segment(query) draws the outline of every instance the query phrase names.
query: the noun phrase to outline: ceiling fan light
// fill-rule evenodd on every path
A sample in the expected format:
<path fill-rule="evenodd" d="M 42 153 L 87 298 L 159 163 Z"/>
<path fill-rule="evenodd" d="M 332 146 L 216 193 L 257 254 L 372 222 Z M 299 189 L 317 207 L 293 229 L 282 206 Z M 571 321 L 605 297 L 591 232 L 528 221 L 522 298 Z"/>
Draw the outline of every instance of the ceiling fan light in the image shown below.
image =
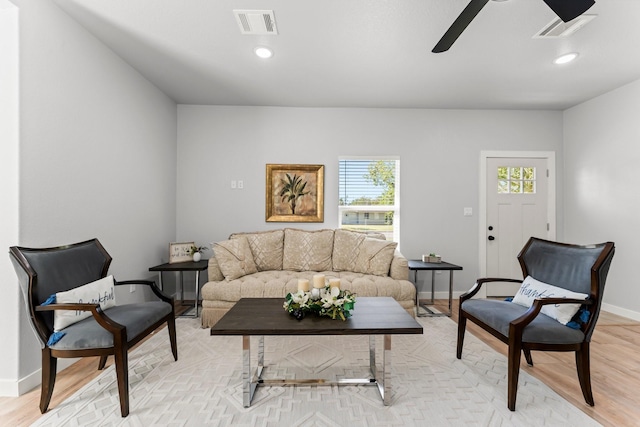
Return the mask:
<path fill-rule="evenodd" d="M 254 49 L 255 54 L 259 57 L 263 59 L 267 59 L 272 57 L 274 52 L 270 49 L 265 47 L 258 47 Z"/>
<path fill-rule="evenodd" d="M 575 60 L 579 55 L 578 53 L 574 52 L 570 53 L 568 53 L 560 56 L 554 60 L 554 64 L 560 65 L 565 64 L 566 64 Z"/>

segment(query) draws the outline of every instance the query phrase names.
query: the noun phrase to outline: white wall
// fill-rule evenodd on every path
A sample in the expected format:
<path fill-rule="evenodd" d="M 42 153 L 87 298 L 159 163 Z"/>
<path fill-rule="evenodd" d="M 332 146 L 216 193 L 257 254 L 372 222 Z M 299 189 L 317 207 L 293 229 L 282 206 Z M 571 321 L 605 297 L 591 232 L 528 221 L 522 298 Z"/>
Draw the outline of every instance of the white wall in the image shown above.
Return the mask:
<path fill-rule="evenodd" d="M 0 198 L 0 246 L 3 250 L 0 259 L 0 282 L 5 284 L 0 301 L 0 313 L 3 313 L 3 325 L 0 329 L 0 340 L 7 351 L 3 351 L 5 359 L 0 365 L 0 395 L 16 395 L 15 385 L 17 378 L 19 331 L 17 327 L 19 319 L 16 303 L 19 299 L 19 287 L 13 286 L 16 277 L 6 251 L 12 245 L 18 242 L 18 144 L 19 138 L 18 93 L 18 9 L 14 6 L 9 6 L 0 2 L 0 142 Z M 12 326 L 5 328 L 5 322 Z"/>
<path fill-rule="evenodd" d="M 425 252 L 439 252 L 445 260 L 464 266 L 464 270 L 454 275 L 456 292 L 467 290 L 478 276 L 478 189 L 480 151 L 485 150 L 547 150 L 556 152 L 558 163 L 562 165 L 562 113 L 550 111 L 472 111 L 450 110 L 362 109 L 191 106 L 178 105 L 177 236 L 179 240 L 194 240 L 201 244 L 226 239 L 231 232 L 271 229 L 286 226 L 302 228 L 334 228 L 338 222 L 338 156 L 343 155 L 399 155 L 401 160 L 400 196 L 401 200 L 401 251 L 409 258 L 417 258 Z M 325 222 L 320 224 L 265 223 L 265 167 L 266 163 L 312 163 L 325 165 Z M 439 275 L 436 291 L 444 291 L 448 285 L 448 275 Z M 244 180 L 244 190 L 231 189 L 230 180 Z M 463 217 L 463 207 L 473 207 L 473 217 Z M 558 235 L 563 235 L 560 225 Z"/>
<path fill-rule="evenodd" d="M 19 240 L 18 245 L 39 247 L 64 244 L 97 237 L 114 259 L 110 271 L 118 280 L 155 277 L 147 269 L 166 258 L 167 244 L 175 238 L 175 157 L 177 124 L 175 103 L 50 2 L 17 1 L 20 17 L 20 71 Z M 20 333 L 18 378 L 26 381 L 40 368 L 40 351 L 26 322 L 20 321 Z M 1 352 L 0 367 L 5 363 L 6 353 Z M 136 300 L 141 295 L 125 293 Z M 10 316 L 20 318 L 15 310 Z"/>
<path fill-rule="evenodd" d="M 635 266 L 640 236 L 640 198 L 637 193 L 640 186 L 640 127 L 638 119 L 640 108 L 640 80 L 634 82 L 565 111 L 564 116 L 565 171 L 566 183 L 564 200 L 566 213 L 565 232 L 567 240 L 578 243 L 593 243 L 612 240 L 616 245 L 616 253 L 613 260 L 604 296 L 605 309 L 640 320 L 640 298 L 635 276 Z"/>

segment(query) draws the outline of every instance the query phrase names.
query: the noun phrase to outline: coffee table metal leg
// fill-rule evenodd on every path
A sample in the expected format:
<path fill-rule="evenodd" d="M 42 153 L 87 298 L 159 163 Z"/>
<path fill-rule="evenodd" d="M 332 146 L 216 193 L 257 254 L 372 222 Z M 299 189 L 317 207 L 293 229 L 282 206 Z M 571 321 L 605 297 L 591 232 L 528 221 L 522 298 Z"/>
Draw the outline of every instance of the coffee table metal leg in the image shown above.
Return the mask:
<path fill-rule="evenodd" d="M 371 372 L 371 377 L 375 380 L 378 376 L 376 365 L 376 335 L 369 335 L 369 369 Z"/>
<path fill-rule="evenodd" d="M 250 407 L 252 399 L 258 384 L 262 382 L 261 378 L 264 367 L 264 336 L 258 336 L 258 365 L 254 376 L 252 378 L 251 366 L 250 336 L 242 336 L 243 358 L 243 406 L 246 408 Z"/>
<path fill-rule="evenodd" d="M 384 335 L 384 340 L 383 363 L 382 384 L 381 395 L 383 400 L 383 404 L 386 406 L 390 405 L 391 397 L 391 335 Z M 378 386 L 380 389 L 380 382 L 378 382 Z"/>
<path fill-rule="evenodd" d="M 369 345 L 370 367 L 370 371 L 373 379 L 377 378 L 377 373 L 375 353 L 375 342 L 376 336 L 374 335 L 369 335 Z"/>
<path fill-rule="evenodd" d="M 243 405 L 245 408 L 250 406 L 253 393 L 252 386 L 251 376 L 250 351 L 250 336 L 243 336 L 242 339 L 243 363 L 243 371 L 242 375 L 243 379 Z"/>
<path fill-rule="evenodd" d="M 263 370 L 264 368 L 264 336 L 259 336 L 258 347 L 258 364 L 256 372 L 256 376 L 255 381 L 259 381 L 261 379 Z"/>

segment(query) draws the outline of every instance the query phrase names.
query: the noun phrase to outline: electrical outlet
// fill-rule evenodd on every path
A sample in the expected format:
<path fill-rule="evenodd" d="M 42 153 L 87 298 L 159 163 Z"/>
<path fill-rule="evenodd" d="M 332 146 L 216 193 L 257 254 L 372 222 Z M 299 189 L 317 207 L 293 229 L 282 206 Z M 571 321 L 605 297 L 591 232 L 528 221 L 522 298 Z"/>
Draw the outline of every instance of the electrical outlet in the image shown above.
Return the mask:
<path fill-rule="evenodd" d="M 463 211 L 463 215 L 466 216 L 471 216 L 473 215 L 473 211 L 471 207 L 465 207 Z"/>
<path fill-rule="evenodd" d="M 231 183 L 231 189 L 236 189 L 237 187 L 237 182 L 234 180 L 232 180 Z"/>
<path fill-rule="evenodd" d="M 244 187 L 243 180 L 239 180 L 237 185 L 238 189 L 243 189 Z"/>

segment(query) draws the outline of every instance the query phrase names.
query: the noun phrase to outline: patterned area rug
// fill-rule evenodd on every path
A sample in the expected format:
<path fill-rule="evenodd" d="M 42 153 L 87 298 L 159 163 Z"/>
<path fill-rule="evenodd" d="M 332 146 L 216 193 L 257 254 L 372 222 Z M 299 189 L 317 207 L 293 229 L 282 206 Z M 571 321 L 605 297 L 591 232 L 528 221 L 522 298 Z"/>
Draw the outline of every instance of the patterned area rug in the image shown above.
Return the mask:
<path fill-rule="evenodd" d="M 43 416 L 34 425 L 43 426 L 290 426 L 594 426 L 599 424 L 536 379 L 524 372 L 520 373 L 517 410 L 511 413 L 506 406 L 506 359 L 470 334 L 466 335 L 462 361 L 455 358 L 456 324 L 447 317 L 417 318 L 424 328 L 424 335 L 393 336 L 392 341 L 392 406 L 383 406 L 376 386 L 310 386 L 258 387 L 250 408 L 243 408 L 241 376 L 242 351 L 240 337 L 210 337 L 208 329 L 199 328 L 199 319 L 177 319 L 179 360 L 174 363 L 170 350 L 167 331 L 163 329 L 130 354 L 130 416 L 121 419 L 113 365 L 70 398 Z M 265 337 L 265 378 L 300 378 L 303 372 L 314 378 L 365 378 L 368 373 L 368 337 Z M 378 365 L 381 361 L 382 337 L 377 337 Z M 252 350 L 257 349 L 257 340 L 252 340 Z"/>

